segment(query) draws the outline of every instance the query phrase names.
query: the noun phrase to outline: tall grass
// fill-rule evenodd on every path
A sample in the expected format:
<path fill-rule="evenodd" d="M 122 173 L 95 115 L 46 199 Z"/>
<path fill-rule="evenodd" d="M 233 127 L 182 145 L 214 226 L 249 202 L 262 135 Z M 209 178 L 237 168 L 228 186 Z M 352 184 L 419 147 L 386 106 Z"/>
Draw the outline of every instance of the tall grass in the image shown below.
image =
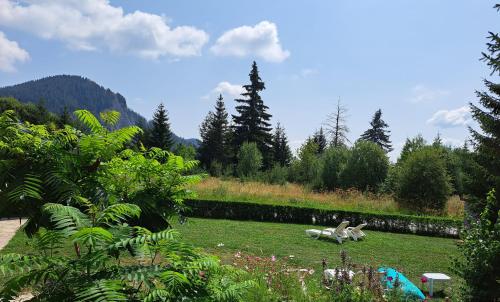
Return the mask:
<path fill-rule="evenodd" d="M 246 201 L 259 203 L 272 204 L 295 205 L 309 207 L 329 209 L 338 209 L 390 213 L 418 214 L 413 211 L 399 207 L 391 195 L 383 194 L 363 193 L 354 189 L 344 190 L 337 190 L 334 192 L 315 192 L 304 186 L 296 184 L 288 183 L 284 185 L 273 185 L 260 182 L 248 181 L 242 182 L 238 180 L 224 180 L 217 178 L 210 177 L 206 179 L 190 188 L 197 193 L 199 198 L 204 199 L 210 199 L 226 201 Z M 440 215 L 452 217 L 463 217 L 463 202 L 457 197 L 451 197 L 448 201 L 445 209 L 443 213 L 430 213 L 434 215 Z"/>

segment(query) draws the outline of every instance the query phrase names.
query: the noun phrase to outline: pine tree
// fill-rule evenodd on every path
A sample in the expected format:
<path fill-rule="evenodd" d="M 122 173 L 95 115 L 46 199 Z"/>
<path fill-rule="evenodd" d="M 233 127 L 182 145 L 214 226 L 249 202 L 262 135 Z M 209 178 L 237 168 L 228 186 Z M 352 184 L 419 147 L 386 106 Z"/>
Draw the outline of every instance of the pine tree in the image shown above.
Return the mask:
<path fill-rule="evenodd" d="M 385 121 L 381 119 L 382 112 L 380 108 L 375 113 L 373 117 L 371 123 L 370 121 L 371 128 L 367 130 L 361 135 L 360 139 L 373 142 L 380 146 L 384 151 L 389 152 L 393 150 L 389 137 L 390 131 L 385 129 L 389 127 Z"/>
<path fill-rule="evenodd" d="M 149 143 L 150 147 L 156 147 L 161 148 L 165 150 L 171 151 L 174 144 L 167 111 L 162 102 L 158 107 L 153 116 L 152 126 Z"/>
<path fill-rule="evenodd" d="M 327 146 L 327 140 L 323 130 L 323 127 L 321 127 L 319 131 L 316 132 L 313 136 L 313 140 L 316 144 L 318 147 L 318 151 L 317 149 L 318 154 L 319 154 L 323 153 Z"/>
<path fill-rule="evenodd" d="M 63 110 L 59 115 L 57 121 L 58 119 L 58 124 L 59 128 L 64 128 L 65 125 L 72 125 L 72 118 L 67 106 L 64 106 Z"/>
<path fill-rule="evenodd" d="M 264 160 L 264 168 L 269 168 L 272 160 L 272 154 L 270 148 L 272 140 L 270 118 L 273 116 L 266 112 L 269 108 L 264 104 L 259 92 L 265 89 L 265 84 L 260 78 L 256 62 L 254 61 L 249 75 L 250 79 L 250 84 L 242 86 L 246 90 L 242 94 L 243 98 L 234 100 L 239 104 L 235 108 L 239 115 L 232 115 L 234 124 L 233 126 L 234 132 L 234 149 L 238 150 L 243 142 L 255 142 L 263 156 Z"/>
<path fill-rule="evenodd" d="M 202 141 L 199 148 L 200 160 L 206 168 L 210 168 L 212 163 L 215 161 L 222 165 L 227 165 L 229 161 L 231 154 L 229 141 L 230 139 L 230 129 L 228 123 L 228 116 L 222 96 L 220 94 L 215 106 L 215 112 L 210 111 L 200 127 L 200 134 Z"/>
<path fill-rule="evenodd" d="M 349 142 L 350 142 L 347 136 L 349 129 L 346 124 L 346 120 L 347 108 L 342 105 L 339 98 L 335 111 L 328 116 L 326 123 L 325 121 L 326 129 L 327 133 L 332 137 L 331 144 L 334 147 L 338 147 L 345 146 Z"/>
<path fill-rule="evenodd" d="M 286 135 L 285 130 L 278 121 L 273 137 L 273 144 L 274 162 L 282 166 L 289 166 L 291 161 L 292 155 L 290 148 L 288 144 L 288 140 Z"/>
<path fill-rule="evenodd" d="M 488 170 L 494 183 L 496 191 L 496 211 L 493 212 L 495 216 L 491 221 L 496 222 L 498 211 L 500 207 L 500 84 L 485 79 L 484 83 L 488 91 L 475 91 L 481 107 L 475 105 L 470 102 L 470 107 L 473 118 L 477 121 L 482 131 L 475 130 L 469 127 L 471 133 L 474 140 L 475 146 L 479 154 L 479 163 Z M 491 75 L 500 75 L 500 38 L 498 34 L 490 33 L 489 38 L 490 42 L 486 44 L 489 53 L 483 53 L 482 58 L 492 70 Z M 499 9 L 500 5 L 494 6 Z"/>

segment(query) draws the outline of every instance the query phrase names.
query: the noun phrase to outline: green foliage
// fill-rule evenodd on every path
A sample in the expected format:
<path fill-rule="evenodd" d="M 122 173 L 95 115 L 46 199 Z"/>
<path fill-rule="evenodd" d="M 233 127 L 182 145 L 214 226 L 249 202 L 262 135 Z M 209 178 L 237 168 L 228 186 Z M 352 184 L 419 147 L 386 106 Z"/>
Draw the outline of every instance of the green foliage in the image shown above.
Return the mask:
<path fill-rule="evenodd" d="M 493 215 L 496 207 L 495 192 L 493 189 L 488 193 L 486 205 L 478 221 L 473 222 L 469 228 L 464 229 L 462 236 L 463 242 L 459 247 L 462 256 L 454 259 L 452 270 L 465 280 L 465 285 L 461 288 L 463 301 L 493 301 L 500 296 L 500 256 L 500 221 L 490 220 L 497 215 Z"/>
<path fill-rule="evenodd" d="M 385 151 L 389 152 L 393 150 L 391 142 L 389 136 L 390 131 L 384 128 L 388 128 L 388 124 L 383 120 L 381 118 L 382 113 L 380 108 L 375 113 L 370 124 L 371 128 L 367 130 L 361 135 L 360 139 L 370 141 L 375 143 Z"/>
<path fill-rule="evenodd" d="M 298 151 L 298 159 L 292 162 L 290 170 L 290 179 L 297 182 L 309 184 L 313 187 L 319 187 L 321 180 L 320 176 L 321 166 L 321 162 L 318 156 L 318 147 L 313 139 L 308 139 L 300 148 Z"/>
<path fill-rule="evenodd" d="M 257 146 L 256 142 L 246 142 L 242 144 L 242 145 L 239 151 L 238 156 L 237 173 L 240 178 L 250 178 L 255 177 L 261 168 L 262 167 L 263 159 L 262 155 Z"/>
<path fill-rule="evenodd" d="M 287 167 L 280 166 L 279 164 L 275 164 L 272 168 L 266 171 L 262 172 L 260 176 L 260 180 L 266 182 L 266 183 L 284 185 L 287 183 L 288 176 L 289 172 L 289 168 Z"/>
<path fill-rule="evenodd" d="M 326 149 L 321 159 L 323 163 L 322 166 L 321 176 L 322 180 L 323 188 L 329 190 L 334 190 L 340 187 L 342 183 L 341 176 L 342 175 L 348 160 L 350 153 L 348 149 L 344 147 L 336 147 L 338 148 L 332 147 Z"/>
<path fill-rule="evenodd" d="M 239 150 L 245 142 L 255 142 L 263 157 L 263 163 L 266 168 L 270 167 L 272 163 L 272 155 L 270 150 L 272 142 L 270 118 L 273 116 L 267 112 L 269 108 L 264 103 L 259 93 L 265 89 L 265 85 L 260 77 L 256 62 L 254 60 L 249 76 L 250 80 L 250 84 L 242 85 L 245 90 L 241 99 L 234 100 L 239 104 L 235 108 L 238 114 L 233 116 L 233 126 L 234 132 L 233 141 L 235 150 Z"/>
<path fill-rule="evenodd" d="M 389 161 L 387 155 L 379 146 L 372 142 L 366 141 L 357 141 L 353 147 L 349 156 L 346 166 L 341 175 L 343 186 L 347 188 L 353 187 L 363 191 L 368 190 L 377 191 L 379 187 L 386 177 L 389 165 Z"/>
<path fill-rule="evenodd" d="M 176 232 L 172 230 L 166 230 L 155 233 L 141 227 L 132 227 L 122 221 L 139 215 L 140 211 L 137 206 L 128 204 L 113 205 L 97 211 L 92 207 L 87 208 L 85 213 L 76 208 L 57 204 L 45 204 L 44 213 L 49 216 L 52 223 L 47 230 L 42 229 L 36 234 L 36 254 L 5 254 L 0 256 L 0 274 L 6 282 L 0 288 L 0 300 L 10 300 L 23 291 L 30 290 L 35 300 L 44 301 L 155 301 L 172 300 L 240 301 L 243 294 L 253 283 L 249 281 L 239 284 L 242 272 L 221 266 L 217 260 L 180 241 Z M 68 255 L 58 253 L 67 240 L 71 240 L 74 246 L 74 255 Z"/>
<path fill-rule="evenodd" d="M 397 233 L 409 233 L 432 236 L 453 237 L 458 237 L 458 229 L 462 224 L 462 220 L 458 220 L 449 218 L 433 217 L 428 217 L 417 215 L 391 214 L 331 209 L 320 209 L 309 207 L 291 205 L 287 206 L 278 203 L 274 204 L 264 204 L 252 202 L 234 201 L 202 200 L 187 200 L 186 204 L 191 207 L 190 214 L 196 217 L 201 217 L 219 219 L 263 221 L 289 223 L 298 224 L 337 225 L 344 220 L 349 220 L 351 225 L 358 225 L 362 223 L 368 223 L 368 229 Z"/>
<path fill-rule="evenodd" d="M 288 139 L 286 135 L 285 130 L 278 121 L 273 137 L 272 143 L 274 155 L 273 159 L 275 163 L 281 166 L 289 166 L 292 159 L 292 154 L 290 148 L 288 144 Z"/>
<path fill-rule="evenodd" d="M 167 111 L 162 102 L 158 107 L 153 116 L 152 124 L 152 128 L 150 132 L 150 136 L 148 142 L 148 146 L 160 148 L 171 152 L 173 145 L 173 136 L 171 130 Z"/>
<path fill-rule="evenodd" d="M 232 135 L 228 120 L 228 115 L 223 100 L 222 95 L 220 95 L 216 103 L 215 112 L 210 111 L 203 122 L 200 127 L 200 135 L 202 141 L 199 148 L 200 160 L 204 167 L 210 170 L 213 162 L 216 162 L 224 167 L 226 167 L 234 157 L 231 144 Z"/>
<path fill-rule="evenodd" d="M 398 162 L 402 162 L 405 161 L 408 156 L 412 153 L 426 146 L 428 144 L 427 143 L 423 137 L 423 136 L 419 134 L 415 137 L 411 139 L 407 138 L 399 157 Z"/>
<path fill-rule="evenodd" d="M 451 190 L 449 181 L 449 177 L 446 170 L 446 162 L 440 155 L 439 151 L 432 147 L 423 147 L 409 154 L 400 167 L 396 193 L 397 201 L 408 207 L 423 209 L 443 210 Z"/>

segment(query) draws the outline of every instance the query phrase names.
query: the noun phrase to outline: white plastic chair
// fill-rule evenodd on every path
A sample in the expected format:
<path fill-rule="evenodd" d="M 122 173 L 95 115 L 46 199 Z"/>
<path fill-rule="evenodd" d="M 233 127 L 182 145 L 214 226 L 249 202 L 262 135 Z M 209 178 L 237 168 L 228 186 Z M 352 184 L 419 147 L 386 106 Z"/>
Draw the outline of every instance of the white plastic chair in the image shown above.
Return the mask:
<path fill-rule="evenodd" d="M 366 223 L 363 223 L 355 227 L 349 227 L 346 229 L 347 233 L 352 239 L 356 241 L 366 236 L 366 235 L 361 229 L 367 225 Z"/>
<path fill-rule="evenodd" d="M 343 239 L 347 239 L 349 237 L 346 231 L 346 227 L 348 226 L 349 222 L 350 221 L 344 221 L 336 228 L 327 228 L 323 230 L 311 229 L 309 229 L 305 231 L 307 235 L 315 239 L 317 239 L 321 237 L 325 237 L 335 239 L 341 244 Z"/>

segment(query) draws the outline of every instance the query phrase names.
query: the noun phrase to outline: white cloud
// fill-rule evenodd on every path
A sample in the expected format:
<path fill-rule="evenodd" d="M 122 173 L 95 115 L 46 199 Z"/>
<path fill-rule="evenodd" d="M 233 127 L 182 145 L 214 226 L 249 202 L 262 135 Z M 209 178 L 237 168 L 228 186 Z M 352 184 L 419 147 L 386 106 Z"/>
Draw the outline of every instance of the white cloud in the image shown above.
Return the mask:
<path fill-rule="evenodd" d="M 412 96 L 410 99 L 411 102 L 416 103 L 428 102 L 437 100 L 445 96 L 449 95 L 449 91 L 440 89 L 432 89 L 424 85 L 420 84 L 415 86 L 412 89 Z"/>
<path fill-rule="evenodd" d="M 464 145 L 464 140 L 456 139 L 457 138 L 446 137 L 442 137 L 441 139 L 443 144 L 446 146 L 459 147 L 460 147 Z"/>
<path fill-rule="evenodd" d="M 255 56 L 270 62 L 281 62 L 290 56 L 290 52 L 283 49 L 279 41 L 277 28 L 274 23 L 267 21 L 262 21 L 253 27 L 249 26 L 243 26 L 226 31 L 223 35 L 218 38 L 215 44 L 211 48 L 211 50 L 214 54 L 222 56 L 233 56 L 240 57 Z"/>
<path fill-rule="evenodd" d="M 203 46 L 208 40 L 208 34 L 194 27 L 188 26 L 169 27 L 167 18 L 163 16 L 137 11 L 130 13 L 125 13 L 121 7 L 112 6 L 108 0 L 59 0 L 21 1 L 0 0 L 0 25 L 6 26 L 25 31 L 45 39 L 54 39 L 62 41 L 71 48 L 79 50 L 94 50 L 107 49 L 114 52 L 131 53 L 143 57 L 155 59 L 165 55 L 178 56 L 190 56 L 199 55 Z"/>
<path fill-rule="evenodd" d="M 14 66 L 16 62 L 24 62 L 29 59 L 29 55 L 27 51 L 19 47 L 18 43 L 14 41 L 8 40 L 4 33 L 0 31 L 0 70 L 7 72 L 12 72 L 16 70 Z"/>
<path fill-rule="evenodd" d="M 207 100 L 211 98 L 212 97 L 217 97 L 220 93 L 225 98 L 234 98 L 232 99 L 239 97 L 245 90 L 242 85 L 236 84 L 232 84 L 226 81 L 222 81 L 224 82 L 217 83 L 219 84 L 208 94 L 202 97 L 202 99 Z"/>
<path fill-rule="evenodd" d="M 437 126 L 443 128 L 455 127 L 467 125 L 471 121 L 471 117 L 469 107 L 465 106 L 459 108 L 451 110 L 440 110 L 435 113 L 426 123 Z"/>

